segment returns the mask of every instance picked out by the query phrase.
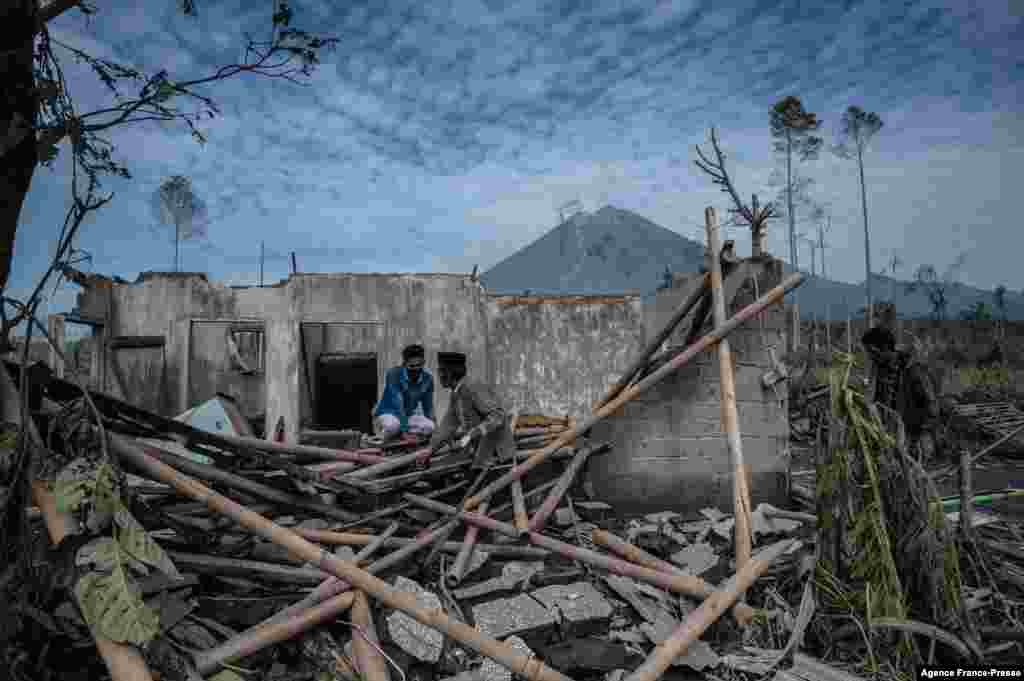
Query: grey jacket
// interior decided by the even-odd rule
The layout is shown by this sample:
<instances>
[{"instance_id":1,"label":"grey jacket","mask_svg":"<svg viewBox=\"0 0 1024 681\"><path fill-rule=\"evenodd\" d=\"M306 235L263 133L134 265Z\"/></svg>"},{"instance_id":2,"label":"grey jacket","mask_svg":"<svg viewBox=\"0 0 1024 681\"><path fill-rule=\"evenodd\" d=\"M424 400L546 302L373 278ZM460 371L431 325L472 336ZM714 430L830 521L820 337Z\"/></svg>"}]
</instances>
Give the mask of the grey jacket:
<instances>
[{"instance_id":1,"label":"grey jacket","mask_svg":"<svg viewBox=\"0 0 1024 681\"><path fill-rule=\"evenodd\" d=\"M511 458L515 451L514 437L509 427L508 417L492 389L487 384L467 377L452 394L448 410L432 438L433 444L460 437L474 431L479 436L473 466L483 466L493 462L496 456L500 461Z\"/></svg>"}]
</instances>

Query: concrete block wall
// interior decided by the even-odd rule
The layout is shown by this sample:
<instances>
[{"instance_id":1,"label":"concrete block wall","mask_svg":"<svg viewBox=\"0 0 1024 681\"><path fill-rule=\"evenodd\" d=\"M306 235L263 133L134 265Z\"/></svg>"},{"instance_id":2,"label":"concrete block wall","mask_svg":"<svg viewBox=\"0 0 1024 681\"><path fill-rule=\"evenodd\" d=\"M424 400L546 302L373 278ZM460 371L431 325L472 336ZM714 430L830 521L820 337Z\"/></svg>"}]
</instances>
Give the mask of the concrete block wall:
<instances>
[{"instance_id":1,"label":"concrete block wall","mask_svg":"<svg viewBox=\"0 0 1024 681\"><path fill-rule=\"evenodd\" d=\"M732 512L732 468L721 424L721 381L716 350L700 354L592 429L592 438L612 441L613 450L589 461L587 476L599 498L625 512L641 513L662 510L692 512L711 505ZM788 492L788 411L785 384L780 385L778 394L762 385L762 376L772 367L766 346L775 345L778 358L784 356L784 311L778 306L765 312L762 322L754 319L728 336L732 350L739 422L745 462L750 466L753 502L784 503ZM754 300L752 287L741 286L729 308L730 315ZM774 284L770 267L758 287L761 294ZM689 293L684 285L675 289L679 302Z\"/></svg>"}]
</instances>

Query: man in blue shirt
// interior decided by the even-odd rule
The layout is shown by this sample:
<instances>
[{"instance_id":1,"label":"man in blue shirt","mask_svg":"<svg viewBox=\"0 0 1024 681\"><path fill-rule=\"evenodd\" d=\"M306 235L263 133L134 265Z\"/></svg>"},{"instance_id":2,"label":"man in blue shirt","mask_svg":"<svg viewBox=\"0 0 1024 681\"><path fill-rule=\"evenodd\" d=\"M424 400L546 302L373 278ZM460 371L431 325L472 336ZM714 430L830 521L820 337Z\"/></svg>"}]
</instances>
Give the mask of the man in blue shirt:
<instances>
[{"instance_id":1,"label":"man in blue shirt","mask_svg":"<svg viewBox=\"0 0 1024 681\"><path fill-rule=\"evenodd\" d=\"M412 344L402 350L403 365L388 370L383 393L374 411L376 436L389 439L406 432L421 435L430 435L435 429L433 400L434 394L434 380L432 375L425 367L425 351L422 345Z\"/></svg>"}]
</instances>

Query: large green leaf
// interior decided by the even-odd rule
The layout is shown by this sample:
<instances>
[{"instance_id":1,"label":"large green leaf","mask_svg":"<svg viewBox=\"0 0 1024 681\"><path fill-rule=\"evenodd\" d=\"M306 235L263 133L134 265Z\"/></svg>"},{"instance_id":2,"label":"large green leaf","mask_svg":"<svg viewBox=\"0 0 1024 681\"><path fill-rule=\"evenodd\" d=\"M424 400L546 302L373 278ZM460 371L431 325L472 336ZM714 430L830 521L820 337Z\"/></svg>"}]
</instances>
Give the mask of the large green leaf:
<instances>
[{"instance_id":1,"label":"large green leaf","mask_svg":"<svg viewBox=\"0 0 1024 681\"><path fill-rule=\"evenodd\" d=\"M89 479L81 479L79 480L58 480L53 485L53 490L56 500L56 505L58 513L67 513L78 509L84 500L93 493L94 483Z\"/></svg>"},{"instance_id":2,"label":"large green leaf","mask_svg":"<svg viewBox=\"0 0 1024 681\"><path fill-rule=\"evenodd\" d=\"M141 646L152 640L159 632L159 618L156 612L148 607L130 582L118 544L113 542L104 547L104 552L110 552L114 558L112 571L108 574L92 572L79 579L75 587L75 595L85 619L95 635L119 642L129 642Z\"/></svg>"},{"instance_id":3,"label":"large green leaf","mask_svg":"<svg viewBox=\"0 0 1024 681\"><path fill-rule=\"evenodd\" d=\"M129 556L140 562L152 567L173 578L180 578L180 573L163 549L154 541L139 522L126 510L122 510L115 515L115 522L118 528L116 534L118 543L123 551Z\"/></svg>"}]
</instances>

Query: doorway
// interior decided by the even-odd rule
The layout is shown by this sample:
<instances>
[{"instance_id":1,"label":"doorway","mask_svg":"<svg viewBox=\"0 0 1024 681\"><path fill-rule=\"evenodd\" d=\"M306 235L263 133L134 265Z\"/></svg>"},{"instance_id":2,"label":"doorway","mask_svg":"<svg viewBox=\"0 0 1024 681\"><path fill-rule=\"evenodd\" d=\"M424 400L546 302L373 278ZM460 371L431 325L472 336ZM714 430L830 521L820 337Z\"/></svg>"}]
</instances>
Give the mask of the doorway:
<instances>
[{"instance_id":1,"label":"doorway","mask_svg":"<svg viewBox=\"0 0 1024 681\"><path fill-rule=\"evenodd\" d=\"M348 429L369 433L373 433L372 414L378 395L377 353L322 353L317 360L316 374L315 422L318 428L339 430Z\"/></svg>"}]
</instances>

